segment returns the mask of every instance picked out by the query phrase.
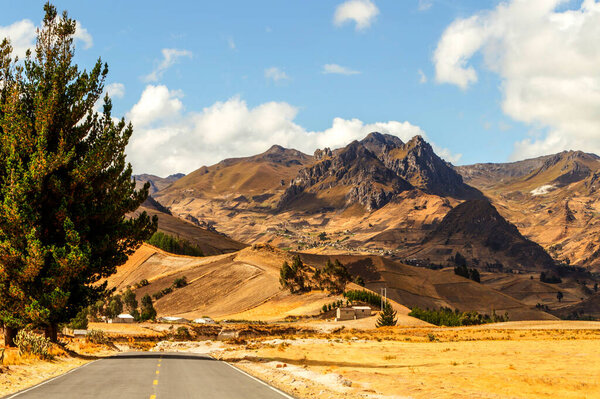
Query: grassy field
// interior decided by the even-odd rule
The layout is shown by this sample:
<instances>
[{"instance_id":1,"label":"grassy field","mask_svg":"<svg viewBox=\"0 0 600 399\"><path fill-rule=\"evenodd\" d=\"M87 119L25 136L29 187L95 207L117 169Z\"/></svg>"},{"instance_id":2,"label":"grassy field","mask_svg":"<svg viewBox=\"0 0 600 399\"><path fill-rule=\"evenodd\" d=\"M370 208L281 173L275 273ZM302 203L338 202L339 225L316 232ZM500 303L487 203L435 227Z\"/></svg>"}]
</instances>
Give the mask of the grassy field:
<instances>
[{"instance_id":1,"label":"grassy field","mask_svg":"<svg viewBox=\"0 0 600 399\"><path fill-rule=\"evenodd\" d=\"M566 324L557 329L555 325L533 325L527 330L522 322L512 327L508 325L475 328L389 329L373 332L352 332L298 339L275 340L252 343L222 352L219 356L301 398L316 397L324 398L355 397L438 398L600 398L600 361L600 331L596 325L591 329L577 329L576 323Z\"/></svg>"}]
</instances>

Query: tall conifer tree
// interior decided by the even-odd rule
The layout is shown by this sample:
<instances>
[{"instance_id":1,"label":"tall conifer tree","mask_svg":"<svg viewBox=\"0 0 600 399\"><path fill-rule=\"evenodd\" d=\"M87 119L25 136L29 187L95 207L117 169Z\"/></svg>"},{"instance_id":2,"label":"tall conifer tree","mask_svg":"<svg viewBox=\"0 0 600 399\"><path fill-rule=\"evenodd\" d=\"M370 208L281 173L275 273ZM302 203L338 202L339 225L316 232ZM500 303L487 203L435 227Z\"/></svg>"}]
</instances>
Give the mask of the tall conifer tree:
<instances>
[{"instance_id":1,"label":"tall conifer tree","mask_svg":"<svg viewBox=\"0 0 600 399\"><path fill-rule=\"evenodd\" d=\"M94 283L114 273L133 251L157 229L157 219L150 219L145 212L134 218L126 218L148 197L148 185L138 192L131 178L131 166L126 162L124 150L133 131L132 125L112 119L110 98L106 95L101 115L93 110L102 93L108 69L99 59L90 71L81 71L73 61L76 22L64 12L60 17L53 5L45 3L43 25L38 29L35 50L27 53L23 62L11 58L12 50L9 41L5 40L0 44L0 322L4 326L6 343L10 345L16 331L26 325L43 326L51 338L56 339L56 325L74 317L80 309L94 302L104 293L106 286Z\"/></svg>"}]
</instances>

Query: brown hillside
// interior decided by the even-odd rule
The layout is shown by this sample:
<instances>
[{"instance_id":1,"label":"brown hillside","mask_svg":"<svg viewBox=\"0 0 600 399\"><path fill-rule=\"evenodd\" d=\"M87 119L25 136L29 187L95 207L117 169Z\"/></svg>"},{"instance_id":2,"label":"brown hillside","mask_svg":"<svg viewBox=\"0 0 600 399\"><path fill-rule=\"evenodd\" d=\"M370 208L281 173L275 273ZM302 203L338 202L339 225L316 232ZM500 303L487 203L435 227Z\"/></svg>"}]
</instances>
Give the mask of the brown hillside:
<instances>
[{"instance_id":1,"label":"brown hillside","mask_svg":"<svg viewBox=\"0 0 600 399\"><path fill-rule=\"evenodd\" d=\"M359 275L366 281L366 287L378 293L381 287L386 287L389 298L407 307L438 308L443 306L464 311L476 311L489 314L494 310L498 313L508 312L511 320L548 320L554 317L520 301L486 286L447 272L410 266L381 257L373 256L340 255L332 256L306 254L300 254L303 260L307 263L315 265L324 265L327 259L339 259L348 269L352 275Z\"/></svg>"},{"instance_id":2,"label":"brown hillside","mask_svg":"<svg viewBox=\"0 0 600 399\"><path fill-rule=\"evenodd\" d=\"M517 226L522 234L543 246L555 259L589 267L594 271L600 271L600 242L594 239L600 232L600 198L596 195L599 187L598 178L600 174L600 160L598 156L577 151L566 151L561 153L528 160L505 164L481 164L457 167L467 182L480 188L492 201L502 215Z\"/></svg>"},{"instance_id":3,"label":"brown hillside","mask_svg":"<svg viewBox=\"0 0 600 399\"><path fill-rule=\"evenodd\" d=\"M201 248L205 255L214 255L238 251L247 246L220 233L202 228L192 223L166 213L162 212L154 207L141 206L136 213L145 211L151 216L157 215L159 225L158 230L170 235L184 239Z\"/></svg>"},{"instance_id":4,"label":"brown hillside","mask_svg":"<svg viewBox=\"0 0 600 399\"><path fill-rule=\"evenodd\" d=\"M487 200L470 200L458 205L447 214L439 225L425 239L421 245L413 250L408 250L404 256L430 260L435 263L449 264L449 258L459 252L468 260L471 267L485 268L489 269L484 262L502 264L504 269L531 270L554 270L554 262L542 247L522 236L516 227L505 220Z\"/></svg>"}]
</instances>

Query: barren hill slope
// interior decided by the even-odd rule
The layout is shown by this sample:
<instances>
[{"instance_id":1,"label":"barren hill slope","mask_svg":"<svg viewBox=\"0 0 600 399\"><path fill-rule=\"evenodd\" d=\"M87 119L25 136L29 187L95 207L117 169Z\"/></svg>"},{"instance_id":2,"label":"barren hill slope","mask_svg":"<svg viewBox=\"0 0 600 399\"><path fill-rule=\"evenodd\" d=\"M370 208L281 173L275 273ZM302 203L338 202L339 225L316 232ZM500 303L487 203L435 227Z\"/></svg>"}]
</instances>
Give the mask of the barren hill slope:
<instances>
[{"instance_id":1,"label":"barren hill slope","mask_svg":"<svg viewBox=\"0 0 600 399\"><path fill-rule=\"evenodd\" d=\"M593 271L600 271L600 242L594 238L600 234L600 199L597 194L600 184L600 158L594 154L590 154L577 151L567 151L556 154L507 164L480 164L456 167L467 182L480 188L492 201L500 213L519 228L522 234L543 246L556 259L574 264L591 267Z\"/></svg>"},{"instance_id":2,"label":"barren hill slope","mask_svg":"<svg viewBox=\"0 0 600 399\"><path fill-rule=\"evenodd\" d=\"M555 319L554 317L520 301L486 286L447 272L410 266L378 256L360 255L338 255L332 256L308 254L299 254L306 263L314 265L324 265L327 259L337 259L344 264L352 275L359 275L366 281L366 287L378 293L381 287L386 287L389 298L407 307L438 308L443 306L464 311L476 311L489 314L494 310L498 313L508 312L511 320L544 320Z\"/></svg>"},{"instance_id":3,"label":"barren hill slope","mask_svg":"<svg viewBox=\"0 0 600 399\"><path fill-rule=\"evenodd\" d=\"M449 264L449 258L458 252L467 259L470 266L486 268L486 263L497 264L493 266L503 265L502 269L510 269L536 271L554 269L554 262L541 246L523 237L515 226L505 220L487 200L470 200L462 203L450 211L436 228L425 239L421 245L412 250L408 250L405 256L410 258L427 259L435 263L444 264Z\"/></svg>"}]
</instances>

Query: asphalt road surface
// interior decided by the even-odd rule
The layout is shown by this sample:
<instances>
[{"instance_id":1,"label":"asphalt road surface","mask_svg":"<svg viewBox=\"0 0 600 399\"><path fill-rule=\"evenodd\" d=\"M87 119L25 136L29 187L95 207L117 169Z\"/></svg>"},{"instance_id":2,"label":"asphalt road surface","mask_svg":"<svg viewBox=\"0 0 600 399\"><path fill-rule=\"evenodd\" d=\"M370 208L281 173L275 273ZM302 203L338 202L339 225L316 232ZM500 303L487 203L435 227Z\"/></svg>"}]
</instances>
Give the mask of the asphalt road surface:
<instances>
[{"instance_id":1,"label":"asphalt road surface","mask_svg":"<svg viewBox=\"0 0 600 399\"><path fill-rule=\"evenodd\" d=\"M140 353L127 353L112 357L95 361L64 375L8 397L18 399L76 399L96 398L109 399L119 398L160 399L210 398L235 399L282 399L291 397L248 375L223 362L215 360L204 355L180 353L142 352Z\"/></svg>"}]
</instances>

